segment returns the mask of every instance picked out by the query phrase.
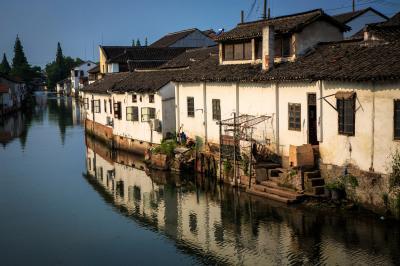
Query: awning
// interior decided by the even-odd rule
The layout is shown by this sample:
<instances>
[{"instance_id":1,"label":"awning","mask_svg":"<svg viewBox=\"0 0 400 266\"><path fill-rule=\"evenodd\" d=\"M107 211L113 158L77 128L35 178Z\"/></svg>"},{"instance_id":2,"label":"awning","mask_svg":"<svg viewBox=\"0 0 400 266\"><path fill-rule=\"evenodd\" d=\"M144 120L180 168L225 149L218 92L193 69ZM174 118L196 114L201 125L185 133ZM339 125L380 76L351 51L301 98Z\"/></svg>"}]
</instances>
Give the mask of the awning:
<instances>
[{"instance_id":1,"label":"awning","mask_svg":"<svg viewBox=\"0 0 400 266\"><path fill-rule=\"evenodd\" d=\"M356 93L355 92L341 91L337 91L335 95L336 99L340 99L345 100L350 99L355 97Z\"/></svg>"}]
</instances>

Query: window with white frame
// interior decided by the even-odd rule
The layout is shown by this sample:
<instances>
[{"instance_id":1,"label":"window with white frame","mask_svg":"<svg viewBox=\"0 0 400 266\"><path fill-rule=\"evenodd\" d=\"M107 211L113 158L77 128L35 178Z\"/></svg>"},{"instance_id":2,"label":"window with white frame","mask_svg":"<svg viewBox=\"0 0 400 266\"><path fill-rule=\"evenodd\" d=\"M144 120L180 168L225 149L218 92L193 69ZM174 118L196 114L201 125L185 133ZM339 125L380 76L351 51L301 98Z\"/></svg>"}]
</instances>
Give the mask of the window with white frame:
<instances>
[{"instance_id":1,"label":"window with white frame","mask_svg":"<svg viewBox=\"0 0 400 266\"><path fill-rule=\"evenodd\" d=\"M136 106L129 106L131 107L126 107L126 120L129 121L139 121L138 107Z\"/></svg>"},{"instance_id":2,"label":"window with white frame","mask_svg":"<svg viewBox=\"0 0 400 266\"><path fill-rule=\"evenodd\" d=\"M101 111L100 100L94 100L93 103L94 107L93 108L95 113L100 113Z\"/></svg>"},{"instance_id":3,"label":"window with white frame","mask_svg":"<svg viewBox=\"0 0 400 266\"><path fill-rule=\"evenodd\" d=\"M141 108L141 121L143 122L147 122L151 120L149 119L155 119L155 108L146 107L142 107L144 108Z\"/></svg>"}]
</instances>

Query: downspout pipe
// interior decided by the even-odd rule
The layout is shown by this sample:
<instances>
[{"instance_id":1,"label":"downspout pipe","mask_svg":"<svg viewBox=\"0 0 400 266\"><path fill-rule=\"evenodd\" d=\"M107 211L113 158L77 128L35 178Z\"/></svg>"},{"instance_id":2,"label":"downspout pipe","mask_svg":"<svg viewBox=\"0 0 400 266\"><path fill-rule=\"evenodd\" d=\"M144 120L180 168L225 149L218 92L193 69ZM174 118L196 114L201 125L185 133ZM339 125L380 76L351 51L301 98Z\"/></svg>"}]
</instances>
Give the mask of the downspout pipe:
<instances>
[{"instance_id":1,"label":"downspout pipe","mask_svg":"<svg viewBox=\"0 0 400 266\"><path fill-rule=\"evenodd\" d=\"M375 84L376 86L375 81L372 81L372 106L371 125L371 162L369 171L374 172L374 157L375 143L374 138L375 140Z\"/></svg>"}]
</instances>

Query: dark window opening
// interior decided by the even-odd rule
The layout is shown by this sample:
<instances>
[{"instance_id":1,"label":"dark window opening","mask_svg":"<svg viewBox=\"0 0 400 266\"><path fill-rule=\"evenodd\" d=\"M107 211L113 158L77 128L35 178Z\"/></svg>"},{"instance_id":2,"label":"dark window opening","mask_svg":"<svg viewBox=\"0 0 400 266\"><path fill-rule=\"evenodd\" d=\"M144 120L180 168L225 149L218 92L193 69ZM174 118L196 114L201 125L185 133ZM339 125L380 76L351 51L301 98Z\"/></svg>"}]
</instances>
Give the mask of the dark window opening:
<instances>
[{"instance_id":1,"label":"dark window opening","mask_svg":"<svg viewBox=\"0 0 400 266\"><path fill-rule=\"evenodd\" d=\"M187 97L187 113L188 117L193 117L195 116L194 107L194 97Z\"/></svg>"},{"instance_id":2,"label":"dark window opening","mask_svg":"<svg viewBox=\"0 0 400 266\"><path fill-rule=\"evenodd\" d=\"M121 119L122 117L121 106L121 102L116 102L118 103L114 103L114 118Z\"/></svg>"},{"instance_id":3,"label":"dark window opening","mask_svg":"<svg viewBox=\"0 0 400 266\"><path fill-rule=\"evenodd\" d=\"M149 95L149 103L154 103L154 94L150 94L152 95Z\"/></svg>"},{"instance_id":4,"label":"dark window opening","mask_svg":"<svg viewBox=\"0 0 400 266\"><path fill-rule=\"evenodd\" d=\"M275 40L275 57L287 57L291 56L291 37L289 36L286 36L282 37L277 37Z\"/></svg>"},{"instance_id":5,"label":"dark window opening","mask_svg":"<svg viewBox=\"0 0 400 266\"><path fill-rule=\"evenodd\" d=\"M243 42L245 43L226 44L222 45L224 46L224 60L251 60L252 58L252 46L251 42Z\"/></svg>"},{"instance_id":6,"label":"dark window opening","mask_svg":"<svg viewBox=\"0 0 400 266\"><path fill-rule=\"evenodd\" d=\"M138 95L134 94L132 96L132 102L135 103L137 102L137 96Z\"/></svg>"},{"instance_id":7,"label":"dark window opening","mask_svg":"<svg viewBox=\"0 0 400 266\"><path fill-rule=\"evenodd\" d=\"M289 103L288 108L288 112L289 118L288 125L288 129L291 130L300 131L301 129L301 104Z\"/></svg>"},{"instance_id":8,"label":"dark window opening","mask_svg":"<svg viewBox=\"0 0 400 266\"><path fill-rule=\"evenodd\" d=\"M262 38L261 40L257 40L256 43L256 58L258 59L262 59Z\"/></svg>"},{"instance_id":9,"label":"dark window opening","mask_svg":"<svg viewBox=\"0 0 400 266\"><path fill-rule=\"evenodd\" d=\"M212 99L212 114L213 120L219 120L217 121L221 120L221 115L220 100L218 99Z\"/></svg>"},{"instance_id":10,"label":"dark window opening","mask_svg":"<svg viewBox=\"0 0 400 266\"><path fill-rule=\"evenodd\" d=\"M347 135L352 136L355 134L355 96L352 97L348 99L337 99L338 122L338 127L339 134Z\"/></svg>"},{"instance_id":11,"label":"dark window opening","mask_svg":"<svg viewBox=\"0 0 400 266\"><path fill-rule=\"evenodd\" d=\"M400 140L400 100L394 100L394 139L396 140Z\"/></svg>"}]
</instances>

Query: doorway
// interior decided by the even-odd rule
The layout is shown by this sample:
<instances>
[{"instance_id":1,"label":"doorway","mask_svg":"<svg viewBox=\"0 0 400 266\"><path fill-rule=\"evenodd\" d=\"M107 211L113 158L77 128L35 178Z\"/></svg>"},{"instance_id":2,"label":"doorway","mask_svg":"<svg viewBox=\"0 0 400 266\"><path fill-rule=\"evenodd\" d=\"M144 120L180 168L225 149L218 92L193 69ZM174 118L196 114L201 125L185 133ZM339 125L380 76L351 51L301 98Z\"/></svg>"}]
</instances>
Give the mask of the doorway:
<instances>
[{"instance_id":1,"label":"doorway","mask_svg":"<svg viewBox=\"0 0 400 266\"><path fill-rule=\"evenodd\" d=\"M309 93L307 98L307 102L308 108L307 107L308 113L308 143L312 145L318 145L317 132L317 116L316 111L317 113L316 106L316 94L314 93Z\"/></svg>"}]
</instances>

